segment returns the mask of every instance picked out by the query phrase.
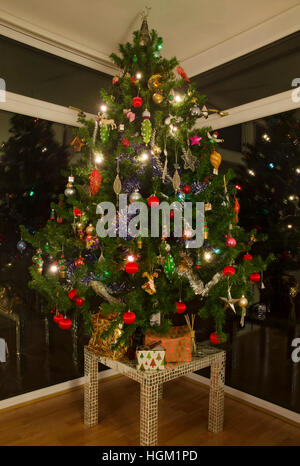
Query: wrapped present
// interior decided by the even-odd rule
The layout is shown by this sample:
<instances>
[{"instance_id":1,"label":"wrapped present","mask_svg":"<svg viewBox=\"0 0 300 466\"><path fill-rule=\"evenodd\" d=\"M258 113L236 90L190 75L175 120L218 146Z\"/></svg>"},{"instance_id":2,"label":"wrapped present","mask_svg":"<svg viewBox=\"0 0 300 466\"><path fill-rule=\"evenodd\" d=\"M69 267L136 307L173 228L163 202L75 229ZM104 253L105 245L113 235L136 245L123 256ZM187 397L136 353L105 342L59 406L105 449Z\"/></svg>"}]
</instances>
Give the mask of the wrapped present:
<instances>
[{"instance_id":1,"label":"wrapped present","mask_svg":"<svg viewBox=\"0 0 300 466\"><path fill-rule=\"evenodd\" d=\"M147 345L139 347L136 352L137 362L137 369L143 371L159 371L165 369L165 349L159 344L160 340L151 345L147 346Z\"/></svg>"},{"instance_id":2,"label":"wrapped present","mask_svg":"<svg viewBox=\"0 0 300 466\"><path fill-rule=\"evenodd\" d=\"M88 347L89 347L101 353L102 355L115 360L120 359L124 357L127 349L122 343L117 350L116 350L111 347L115 344L122 334L123 330L121 324L115 328L113 332L105 338L102 337L103 332L107 330L110 326L117 315L114 313L104 316L100 312L92 316L93 322L93 328L94 330L89 342Z\"/></svg>"},{"instance_id":3,"label":"wrapped present","mask_svg":"<svg viewBox=\"0 0 300 466\"><path fill-rule=\"evenodd\" d=\"M162 347L166 350L165 359L167 363L182 362L190 362L192 358L192 339L190 329L186 326L172 326L168 333L162 336L158 334L151 330L147 331L145 335L145 345L150 345L160 340Z\"/></svg>"}]
</instances>

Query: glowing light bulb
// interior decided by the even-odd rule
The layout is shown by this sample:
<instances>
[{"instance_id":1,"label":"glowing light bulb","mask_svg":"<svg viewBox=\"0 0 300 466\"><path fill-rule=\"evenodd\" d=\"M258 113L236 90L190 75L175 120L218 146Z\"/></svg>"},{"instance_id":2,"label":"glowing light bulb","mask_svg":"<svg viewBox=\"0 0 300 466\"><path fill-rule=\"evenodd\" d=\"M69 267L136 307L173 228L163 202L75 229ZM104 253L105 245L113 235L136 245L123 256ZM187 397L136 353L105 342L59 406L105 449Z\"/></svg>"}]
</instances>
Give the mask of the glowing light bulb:
<instances>
[{"instance_id":1,"label":"glowing light bulb","mask_svg":"<svg viewBox=\"0 0 300 466\"><path fill-rule=\"evenodd\" d=\"M294 195L290 195L288 199L292 201L296 198L295 197Z\"/></svg>"},{"instance_id":2,"label":"glowing light bulb","mask_svg":"<svg viewBox=\"0 0 300 466\"><path fill-rule=\"evenodd\" d=\"M300 167L297 167L295 171L296 171L297 174L300 174Z\"/></svg>"},{"instance_id":3,"label":"glowing light bulb","mask_svg":"<svg viewBox=\"0 0 300 466\"><path fill-rule=\"evenodd\" d=\"M273 169L275 167L274 163L270 162L268 166L269 166L269 168Z\"/></svg>"},{"instance_id":4,"label":"glowing light bulb","mask_svg":"<svg viewBox=\"0 0 300 466\"><path fill-rule=\"evenodd\" d=\"M211 262L212 258L213 260L213 255L210 251L206 251L206 253L205 251L203 257L206 262Z\"/></svg>"},{"instance_id":5,"label":"glowing light bulb","mask_svg":"<svg viewBox=\"0 0 300 466\"><path fill-rule=\"evenodd\" d=\"M103 154L101 153L95 153L95 155L94 160L96 164L101 164L103 161Z\"/></svg>"},{"instance_id":6,"label":"glowing light bulb","mask_svg":"<svg viewBox=\"0 0 300 466\"><path fill-rule=\"evenodd\" d=\"M57 273L58 271L58 266L56 264L52 264L49 269L51 273Z\"/></svg>"},{"instance_id":7,"label":"glowing light bulb","mask_svg":"<svg viewBox=\"0 0 300 466\"><path fill-rule=\"evenodd\" d=\"M177 101L177 103L181 102L182 98L178 93L177 95L175 95L174 99L176 103Z\"/></svg>"},{"instance_id":8,"label":"glowing light bulb","mask_svg":"<svg viewBox=\"0 0 300 466\"><path fill-rule=\"evenodd\" d=\"M236 186L235 184L235 188L238 190L242 190L242 187L241 186L237 184Z\"/></svg>"},{"instance_id":9,"label":"glowing light bulb","mask_svg":"<svg viewBox=\"0 0 300 466\"><path fill-rule=\"evenodd\" d=\"M132 255L128 255L127 257L127 261L130 262L134 262L135 261L135 257Z\"/></svg>"},{"instance_id":10,"label":"glowing light bulb","mask_svg":"<svg viewBox=\"0 0 300 466\"><path fill-rule=\"evenodd\" d=\"M149 156L148 157L148 153L147 152L143 152L140 157L142 161L147 161Z\"/></svg>"},{"instance_id":11,"label":"glowing light bulb","mask_svg":"<svg viewBox=\"0 0 300 466\"><path fill-rule=\"evenodd\" d=\"M292 229L293 227L293 225L292 224L288 224L287 227L288 229Z\"/></svg>"},{"instance_id":12,"label":"glowing light bulb","mask_svg":"<svg viewBox=\"0 0 300 466\"><path fill-rule=\"evenodd\" d=\"M107 111L107 106L104 104L103 103L100 107L101 112L104 113Z\"/></svg>"},{"instance_id":13,"label":"glowing light bulb","mask_svg":"<svg viewBox=\"0 0 300 466\"><path fill-rule=\"evenodd\" d=\"M266 133L265 132L262 136L262 137L266 142L270 142L271 140L270 136Z\"/></svg>"},{"instance_id":14,"label":"glowing light bulb","mask_svg":"<svg viewBox=\"0 0 300 466\"><path fill-rule=\"evenodd\" d=\"M137 72L136 75L136 79L140 80L142 77L142 73L141 72Z\"/></svg>"},{"instance_id":15,"label":"glowing light bulb","mask_svg":"<svg viewBox=\"0 0 300 466\"><path fill-rule=\"evenodd\" d=\"M249 175L254 176L255 176L255 174L254 170L250 169L248 171Z\"/></svg>"}]
</instances>

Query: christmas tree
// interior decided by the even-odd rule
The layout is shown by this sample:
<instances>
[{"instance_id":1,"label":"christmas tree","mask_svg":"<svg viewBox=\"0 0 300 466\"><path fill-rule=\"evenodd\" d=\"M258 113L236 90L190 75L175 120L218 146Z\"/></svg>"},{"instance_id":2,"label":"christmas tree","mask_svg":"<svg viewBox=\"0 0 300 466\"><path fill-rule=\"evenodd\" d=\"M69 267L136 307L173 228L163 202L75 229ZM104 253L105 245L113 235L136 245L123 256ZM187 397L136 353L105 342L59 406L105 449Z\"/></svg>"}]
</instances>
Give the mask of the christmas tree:
<instances>
[{"instance_id":1,"label":"christmas tree","mask_svg":"<svg viewBox=\"0 0 300 466\"><path fill-rule=\"evenodd\" d=\"M145 333L150 327L162 335L169 330L174 315L190 311L189 302L198 298L195 310L202 318L212 316L216 325L211 340L218 344L226 339L223 329L227 314L234 312L240 315L243 326L247 303L251 301L253 282L260 280L260 271L266 268L268 260L250 256L253 232L246 232L239 225L239 207L232 171L222 175L217 172L222 159L217 150L217 135L208 128L195 129L197 118L208 116L204 97L199 93L175 58L168 60L161 56L163 40L154 29L150 33L145 16L141 29L133 33L133 42L119 46L120 55L112 54L111 58L121 72L113 78L110 90L101 90L103 104L97 118L88 120L81 114L78 120L83 123L73 144L82 153L81 163L70 165L70 174L65 192L51 207L63 222L48 221L47 225L33 236L21 228L23 237L37 249L31 269L32 279L31 286L40 292L49 302L49 309L56 305L55 321L63 328L70 328L73 312L81 313L88 328L91 332L91 315L98 312L115 316L105 336L122 327L116 346L126 344L137 328ZM149 222L146 228L137 222L135 235L129 227L135 216L130 208L137 205L141 211L148 207ZM153 236L150 221L163 204L170 207L168 214L159 216L159 236ZM113 202L117 205L115 220L109 218L103 202ZM187 204L192 205L191 218L177 221ZM204 236L204 242L195 247L189 242L198 234ZM201 223L194 232L192 227L200 211ZM111 233L105 237L102 233L105 229ZM124 203L124 195L128 195L128 202Z\"/></svg>"},{"instance_id":2,"label":"christmas tree","mask_svg":"<svg viewBox=\"0 0 300 466\"><path fill-rule=\"evenodd\" d=\"M274 310L283 305L286 311L290 300L286 297L295 298L297 293L295 288L297 281L285 272L299 269L300 263L300 209L299 205L300 191L299 177L300 173L300 124L295 112L286 112L266 118L255 123L255 143L247 146L244 151L244 158L245 166L240 168L238 175L238 183L242 188L239 195L243 210L240 217L240 223L246 228L253 228L269 237L265 244L259 243L254 245L254 252L266 258L269 253L274 253L275 257L266 274L266 281L268 285L263 293L272 306Z\"/></svg>"}]
</instances>

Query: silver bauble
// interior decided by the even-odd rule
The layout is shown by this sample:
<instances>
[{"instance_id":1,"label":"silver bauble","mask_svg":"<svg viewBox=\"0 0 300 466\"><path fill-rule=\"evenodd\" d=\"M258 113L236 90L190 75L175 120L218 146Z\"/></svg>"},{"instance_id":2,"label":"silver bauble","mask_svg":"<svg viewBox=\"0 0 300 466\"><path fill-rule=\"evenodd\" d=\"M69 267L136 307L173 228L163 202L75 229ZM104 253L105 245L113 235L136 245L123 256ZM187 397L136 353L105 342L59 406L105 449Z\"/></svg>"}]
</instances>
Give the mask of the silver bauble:
<instances>
[{"instance_id":1,"label":"silver bauble","mask_svg":"<svg viewBox=\"0 0 300 466\"><path fill-rule=\"evenodd\" d=\"M199 117L201 114L201 109L196 105L194 105L191 109L190 111L191 115L195 117Z\"/></svg>"},{"instance_id":2,"label":"silver bauble","mask_svg":"<svg viewBox=\"0 0 300 466\"><path fill-rule=\"evenodd\" d=\"M142 197L140 193L137 190L135 191L134 192L130 194L129 198L130 202L136 202L142 199Z\"/></svg>"},{"instance_id":3,"label":"silver bauble","mask_svg":"<svg viewBox=\"0 0 300 466\"><path fill-rule=\"evenodd\" d=\"M64 192L65 196L67 197L71 197L75 196L75 189L73 188L66 188Z\"/></svg>"},{"instance_id":4,"label":"silver bauble","mask_svg":"<svg viewBox=\"0 0 300 466\"><path fill-rule=\"evenodd\" d=\"M26 243L22 240L20 240L17 244L17 249L22 253L24 252L27 247Z\"/></svg>"}]
</instances>

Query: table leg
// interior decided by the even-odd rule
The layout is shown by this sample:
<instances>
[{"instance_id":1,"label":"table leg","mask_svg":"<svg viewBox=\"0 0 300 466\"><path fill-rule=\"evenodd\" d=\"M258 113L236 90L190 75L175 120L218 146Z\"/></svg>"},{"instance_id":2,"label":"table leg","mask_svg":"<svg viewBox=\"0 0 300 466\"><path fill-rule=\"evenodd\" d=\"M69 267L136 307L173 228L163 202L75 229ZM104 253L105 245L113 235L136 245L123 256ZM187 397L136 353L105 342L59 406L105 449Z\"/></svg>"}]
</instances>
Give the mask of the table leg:
<instances>
[{"instance_id":1,"label":"table leg","mask_svg":"<svg viewBox=\"0 0 300 466\"><path fill-rule=\"evenodd\" d=\"M163 399L163 384L159 384L158 391L158 398L159 400Z\"/></svg>"},{"instance_id":2,"label":"table leg","mask_svg":"<svg viewBox=\"0 0 300 466\"><path fill-rule=\"evenodd\" d=\"M210 381L209 406L208 430L215 433L221 432L223 430L224 410L224 390L225 368L225 353L220 353L215 356L215 361L211 364Z\"/></svg>"},{"instance_id":3,"label":"table leg","mask_svg":"<svg viewBox=\"0 0 300 466\"><path fill-rule=\"evenodd\" d=\"M153 446L157 445L158 433L158 397L159 385L152 382L148 380L146 380L140 384L140 445L145 446Z\"/></svg>"},{"instance_id":4,"label":"table leg","mask_svg":"<svg viewBox=\"0 0 300 466\"><path fill-rule=\"evenodd\" d=\"M85 350L84 357L84 373L85 377L84 396L84 424L90 427L95 426L98 422L98 361L96 357L92 354L86 351Z\"/></svg>"}]
</instances>

